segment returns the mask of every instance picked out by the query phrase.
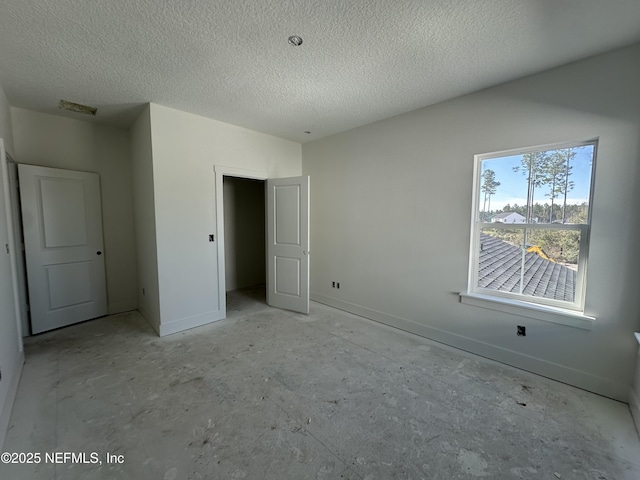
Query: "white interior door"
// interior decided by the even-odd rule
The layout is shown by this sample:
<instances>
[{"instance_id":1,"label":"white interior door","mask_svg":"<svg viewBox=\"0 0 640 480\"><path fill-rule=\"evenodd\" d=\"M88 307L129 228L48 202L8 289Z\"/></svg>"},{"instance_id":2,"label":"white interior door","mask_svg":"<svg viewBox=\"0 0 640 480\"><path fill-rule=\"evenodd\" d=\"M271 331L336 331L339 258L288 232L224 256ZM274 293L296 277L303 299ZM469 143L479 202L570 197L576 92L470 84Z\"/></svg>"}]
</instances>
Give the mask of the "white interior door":
<instances>
[{"instance_id":1,"label":"white interior door","mask_svg":"<svg viewBox=\"0 0 640 480\"><path fill-rule=\"evenodd\" d=\"M272 306L309 314L309 176L267 180L267 303Z\"/></svg>"},{"instance_id":2,"label":"white interior door","mask_svg":"<svg viewBox=\"0 0 640 480\"><path fill-rule=\"evenodd\" d=\"M98 174L41 167L21 164L19 168L20 187L32 329L34 334L105 315L107 308L99 178Z\"/></svg>"}]
</instances>

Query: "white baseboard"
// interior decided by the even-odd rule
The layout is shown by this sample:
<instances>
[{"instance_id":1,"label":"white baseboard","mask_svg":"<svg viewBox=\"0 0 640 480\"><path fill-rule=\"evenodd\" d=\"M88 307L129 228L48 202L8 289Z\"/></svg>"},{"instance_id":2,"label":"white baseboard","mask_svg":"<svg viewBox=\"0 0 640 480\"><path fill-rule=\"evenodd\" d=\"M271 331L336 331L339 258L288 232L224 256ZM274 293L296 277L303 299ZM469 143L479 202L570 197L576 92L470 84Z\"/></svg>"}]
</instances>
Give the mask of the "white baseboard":
<instances>
[{"instance_id":1,"label":"white baseboard","mask_svg":"<svg viewBox=\"0 0 640 480\"><path fill-rule=\"evenodd\" d=\"M331 306L423 337L527 371L614 399L627 403L629 402L629 385L611 380L525 354L423 324L342 300L318 294L311 293L311 299L317 302Z\"/></svg>"},{"instance_id":2,"label":"white baseboard","mask_svg":"<svg viewBox=\"0 0 640 480\"><path fill-rule=\"evenodd\" d=\"M6 398L4 400L0 414L0 452L3 451L3 447L11 416L12 409L15 399L24 363L24 351L20 351L11 368L5 374L10 382Z\"/></svg>"},{"instance_id":3,"label":"white baseboard","mask_svg":"<svg viewBox=\"0 0 640 480\"><path fill-rule=\"evenodd\" d=\"M158 332L161 337L208 324L225 318L225 312L222 310L216 310L172 321L160 323Z\"/></svg>"}]
</instances>

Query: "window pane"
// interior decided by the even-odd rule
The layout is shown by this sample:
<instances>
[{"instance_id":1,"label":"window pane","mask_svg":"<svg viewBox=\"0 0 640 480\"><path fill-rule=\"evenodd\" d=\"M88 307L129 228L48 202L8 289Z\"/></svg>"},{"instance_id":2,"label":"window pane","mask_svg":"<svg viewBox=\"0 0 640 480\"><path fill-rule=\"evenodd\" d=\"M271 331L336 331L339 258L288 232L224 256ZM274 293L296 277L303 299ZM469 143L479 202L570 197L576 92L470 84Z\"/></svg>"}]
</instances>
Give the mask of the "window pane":
<instances>
[{"instance_id":1,"label":"window pane","mask_svg":"<svg viewBox=\"0 0 640 480\"><path fill-rule=\"evenodd\" d=\"M591 177L595 145L588 145L559 149L534 151L523 154L484 159L481 163L477 218L482 222L521 223L563 223L584 224L588 222L588 203L590 195Z\"/></svg>"},{"instance_id":2,"label":"window pane","mask_svg":"<svg viewBox=\"0 0 640 480\"><path fill-rule=\"evenodd\" d=\"M524 223L526 211L527 189L526 179L521 175L514 172L521 162L521 155L510 156L488 159L481 161L481 172L479 196L477 203L478 207L478 217L480 222ZM503 218L502 213L509 216L509 218Z\"/></svg>"},{"instance_id":3,"label":"window pane","mask_svg":"<svg viewBox=\"0 0 640 480\"><path fill-rule=\"evenodd\" d=\"M500 229L482 228L480 234L479 251L477 256L479 260L478 269L478 287L491 289L503 292L520 294L521 290L522 265L524 238L524 229Z\"/></svg>"},{"instance_id":4,"label":"window pane","mask_svg":"<svg viewBox=\"0 0 640 480\"><path fill-rule=\"evenodd\" d=\"M560 148L543 146L532 149L523 149L505 153L478 156L475 184L477 189L475 217L477 222L473 230L474 239L480 238L472 259L472 278L476 279L476 284L469 287L490 295L512 296L532 303L583 308L584 268L579 271L580 257L586 258L587 252L579 249L586 247L586 239L581 237L587 230L575 225L589 225L590 197L597 143L593 141Z\"/></svg>"},{"instance_id":5,"label":"window pane","mask_svg":"<svg viewBox=\"0 0 640 480\"><path fill-rule=\"evenodd\" d=\"M527 229L525 272L524 270L523 294L538 297L570 302L574 302L575 298L581 231L559 230Z\"/></svg>"},{"instance_id":6,"label":"window pane","mask_svg":"<svg viewBox=\"0 0 640 480\"><path fill-rule=\"evenodd\" d=\"M478 287L509 293L573 303L575 301L580 240L581 232L570 230L524 229L503 229L481 228L478 257Z\"/></svg>"}]
</instances>

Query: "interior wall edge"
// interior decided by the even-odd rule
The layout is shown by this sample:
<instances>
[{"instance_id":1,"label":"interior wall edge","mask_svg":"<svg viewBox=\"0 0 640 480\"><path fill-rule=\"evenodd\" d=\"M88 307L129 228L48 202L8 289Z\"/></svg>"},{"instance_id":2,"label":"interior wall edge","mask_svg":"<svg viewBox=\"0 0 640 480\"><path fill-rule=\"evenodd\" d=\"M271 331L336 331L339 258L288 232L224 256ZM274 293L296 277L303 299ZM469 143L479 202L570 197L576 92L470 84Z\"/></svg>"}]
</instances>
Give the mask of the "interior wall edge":
<instances>
[{"instance_id":1,"label":"interior wall edge","mask_svg":"<svg viewBox=\"0 0 640 480\"><path fill-rule=\"evenodd\" d=\"M137 309L143 317L156 333L160 336L160 323L153 315L150 310L140 305L139 305Z\"/></svg>"},{"instance_id":2,"label":"interior wall edge","mask_svg":"<svg viewBox=\"0 0 640 480\"><path fill-rule=\"evenodd\" d=\"M640 435L640 400L633 389L630 389L629 400L629 404L631 412L638 434Z\"/></svg>"}]
</instances>

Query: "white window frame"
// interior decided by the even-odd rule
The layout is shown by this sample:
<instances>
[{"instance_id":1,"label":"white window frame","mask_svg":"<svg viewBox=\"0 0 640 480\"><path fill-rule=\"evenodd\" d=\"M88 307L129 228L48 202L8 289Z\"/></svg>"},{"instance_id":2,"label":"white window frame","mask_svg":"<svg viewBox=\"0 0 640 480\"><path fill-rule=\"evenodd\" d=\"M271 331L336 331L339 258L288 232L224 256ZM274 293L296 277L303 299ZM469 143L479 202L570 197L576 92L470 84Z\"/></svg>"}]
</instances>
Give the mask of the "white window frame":
<instances>
[{"instance_id":1,"label":"white window frame","mask_svg":"<svg viewBox=\"0 0 640 480\"><path fill-rule=\"evenodd\" d=\"M593 200L598 139L558 143L480 154L474 156L474 173L470 252L468 285L467 292L461 294L461 302L514 313L513 308L528 308L536 312L542 312L542 315L530 315L543 320L549 320L549 316L570 317L588 320L588 325L578 321L576 326L587 328L595 318L584 315L586 282ZM592 162L587 217L587 224L559 224L521 223L509 224L481 222L479 217L482 165L484 160L536 152L582 147L592 145L594 149ZM478 274L480 243L480 234L483 228L498 229L523 230L525 245L527 230L567 230L580 231L580 249L576 279L576 287L573 303L564 301L508 292L503 292L478 286ZM575 321L566 321L561 319L556 323L575 324ZM507 307L493 306L486 302L493 302Z\"/></svg>"}]
</instances>

